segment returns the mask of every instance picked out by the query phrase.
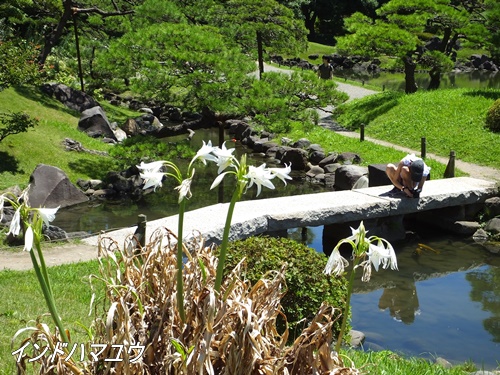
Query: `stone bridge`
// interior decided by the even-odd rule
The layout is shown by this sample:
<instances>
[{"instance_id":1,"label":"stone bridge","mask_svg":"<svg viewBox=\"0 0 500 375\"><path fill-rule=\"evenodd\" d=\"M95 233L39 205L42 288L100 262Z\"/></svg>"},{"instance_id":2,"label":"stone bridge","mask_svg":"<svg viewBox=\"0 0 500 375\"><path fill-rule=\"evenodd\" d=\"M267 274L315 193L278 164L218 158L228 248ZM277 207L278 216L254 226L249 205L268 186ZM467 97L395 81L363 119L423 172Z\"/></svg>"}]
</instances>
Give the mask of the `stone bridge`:
<instances>
[{"instance_id":1,"label":"stone bridge","mask_svg":"<svg viewBox=\"0 0 500 375\"><path fill-rule=\"evenodd\" d=\"M499 190L495 182L465 177L452 178L427 181L419 199L390 197L387 193L393 186L382 186L344 191L337 191L237 202L233 215L230 236L230 240L242 239L253 235L309 226L317 226L352 222L353 221L394 217L450 207L465 207L479 203L483 203L486 199L497 195ZM203 234L207 243L220 243L223 231L229 203L222 203L186 212L184 222L184 232L186 236L197 230ZM146 232L148 237L157 228L167 228L177 234L178 216L174 215L165 218L147 222ZM121 245L127 236L134 234L137 226L113 231L107 234ZM97 242L97 235L82 240L94 246Z\"/></svg>"}]
</instances>

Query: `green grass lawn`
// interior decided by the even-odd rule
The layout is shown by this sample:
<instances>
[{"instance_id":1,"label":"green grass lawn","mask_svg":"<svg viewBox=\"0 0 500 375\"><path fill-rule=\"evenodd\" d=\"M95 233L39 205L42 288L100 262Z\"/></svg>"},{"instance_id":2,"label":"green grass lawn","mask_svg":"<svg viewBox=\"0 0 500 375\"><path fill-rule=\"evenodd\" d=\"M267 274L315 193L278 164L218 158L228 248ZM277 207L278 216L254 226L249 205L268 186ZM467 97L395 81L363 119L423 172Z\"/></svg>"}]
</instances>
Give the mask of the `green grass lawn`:
<instances>
[{"instance_id":1,"label":"green grass lawn","mask_svg":"<svg viewBox=\"0 0 500 375\"><path fill-rule=\"evenodd\" d=\"M0 113L25 112L35 118L39 119L39 124L33 129L28 130L27 132L9 136L0 143L0 191L12 186L17 185L24 187L29 183L29 177L38 164L47 164L61 168L68 176L73 183L79 178L99 178L107 172L106 168L109 158L83 153L69 152L65 150L62 143L66 137L81 142L86 149L105 151L112 147L96 139L91 138L77 129L80 114L67 108L57 101L51 99L34 88L10 88L0 92ZM110 121L122 121L128 113L132 116L133 112L103 104L103 106L107 113Z\"/></svg>"},{"instance_id":2,"label":"green grass lawn","mask_svg":"<svg viewBox=\"0 0 500 375\"><path fill-rule=\"evenodd\" d=\"M500 133L493 133L484 126L486 113L488 109L500 95L500 90L483 90L449 89L451 90L421 91L411 95L389 92L380 94L342 105L338 110L338 121L345 126L355 129L362 123L366 124L365 135L387 141L416 150L420 149L421 138L425 136L427 143L427 152L447 157L451 150L455 151L457 159L481 165L500 168Z\"/></svg>"},{"instance_id":3,"label":"green grass lawn","mask_svg":"<svg viewBox=\"0 0 500 375\"><path fill-rule=\"evenodd\" d=\"M11 353L19 348L20 342L28 336L28 332L21 333L11 346L11 341L18 330L29 326L33 326L36 319L47 313L47 309L35 275L33 271L0 271L0 289L2 293L2 303L0 309L0 375L16 375L15 358ZM70 331L72 343L82 343L86 342L97 343L98 339L92 339L87 335L85 327L90 327L93 316L89 316L90 304L92 293L89 283L89 275L99 275L97 260L73 264L68 264L49 268L49 272L56 299L56 303L66 328ZM464 364L448 370L420 358L407 358L388 351L367 353L360 351L348 350L340 352L346 366L350 366L352 360L356 368L370 375L397 374L458 375L466 374L473 369L470 364ZM93 280L97 293L97 300L103 296L103 290L102 285L99 281ZM41 320L50 326L54 327L50 316L44 316Z\"/></svg>"},{"instance_id":4,"label":"green grass lawn","mask_svg":"<svg viewBox=\"0 0 500 375\"><path fill-rule=\"evenodd\" d=\"M40 317L42 322L47 323L53 330L54 324L50 316L47 309L44 298L35 275L34 271L8 271L0 271L0 287L2 299L0 306L0 364L0 374L15 374L15 358L11 353L19 347L22 340L29 336L29 332L22 333L13 343L15 349L11 348L12 340L18 330L35 325L35 321ZM56 300L56 305L64 325L70 332L72 342L80 343L90 341L85 327L90 327L93 317L89 315L92 292L89 280L89 274L98 275L98 261L92 261L53 267L49 268L49 275ZM93 279L96 290L102 292L96 298L102 298L103 294L102 284ZM25 257L30 257L27 252Z\"/></svg>"}]
</instances>

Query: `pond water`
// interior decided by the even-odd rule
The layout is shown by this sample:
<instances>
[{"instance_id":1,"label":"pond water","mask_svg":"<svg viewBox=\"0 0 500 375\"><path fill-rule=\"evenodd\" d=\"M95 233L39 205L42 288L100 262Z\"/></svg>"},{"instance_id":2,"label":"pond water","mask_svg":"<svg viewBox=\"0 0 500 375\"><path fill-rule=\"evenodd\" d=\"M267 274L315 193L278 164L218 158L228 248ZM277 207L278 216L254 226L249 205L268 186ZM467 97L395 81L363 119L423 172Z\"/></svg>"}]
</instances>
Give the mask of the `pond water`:
<instances>
[{"instance_id":1,"label":"pond water","mask_svg":"<svg viewBox=\"0 0 500 375\"><path fill-rule=\"evenodd\" d=\"M174 189L176 185L171 177L164 181L162 188L138 201L127 200L107 201L96 200L65 208L59 210L53 225L57 226L68 232L74 232L83 231L89 233L98 233L102 230L118 229L132 226L137 223L139 213L147 216L148 222L178 213L178 193ZM200 163L195 167L196 171L191 188L193 196L188 202L186 209L191 210L214 204L229 202L234 189L234 178L228 175L218 189L210 190L209 188L217 175L217 168L214 163L210 163L205 167ZM286 188L279 179L272 180L277 188L273 190L263 187L260 195L255 198L256 190L255 186L250 189L242 196L242 200L257 199L322 192L328 190L322 185L305 181L305 173L292 171L293 180L287 181ZM257 166L265 162L270 167L278 166L270 164L261 154L249 153L248 148L232 141L230 135L226 133L223 137L226 141L226 148L236 148L234 153L239 159L243 153L247 153L247 164ZM202 141L212 140L213 146L218 144L219 130L213 129L198 129L190 143L195 151L202 147ZM171 160L185 173L190 160ZM175 137L170 137L166 142L177 142L186 138L186 134Z\"/></svg>"},{"instance_id":2,"label":"pond water","mask_svg":"<svg viewBox=\"0 0 500 375\"><path fill-rule=\"evenodd\" d=\"M444 89L451 88L482 89L500 89L500 72L490 72L477 70L472 72L460 73L451 72L442 74L440 88ZM351 70L335 71L335 76L349 79L376 85L380 87L384 87L388 90L401 91L405 90L404 73L395 73L383 72L371 74L367 72L357 73ZM427 89L430 79L428 73L417 73L415 75L415 81L420 89Z\"/></svg>"},{"instance_id":3,"label":"pond water","mask_svg":"<svg viewBox=\"0 0 500 375\"><path fill-rule=\"evenodd\" d=\"M352 327L366 334L364 349L380 350L387 349L410 356L418 356L432 359L442 357L454 364L472 361L480 368L492 370L500 366L500 256L492 254L470 240L426 228L417 228L418 238L402 243L394 244L398 259L399 271L385 270L373 271L371 281L363 284L357 275L352 300ZM307 245L323 252L322 236L324 227L310 227L307 231ZM433 249L416 253L419 243L423 243ZM288 231L291 238L300 238L298 229Z\"/></svg>"}]
</instances>

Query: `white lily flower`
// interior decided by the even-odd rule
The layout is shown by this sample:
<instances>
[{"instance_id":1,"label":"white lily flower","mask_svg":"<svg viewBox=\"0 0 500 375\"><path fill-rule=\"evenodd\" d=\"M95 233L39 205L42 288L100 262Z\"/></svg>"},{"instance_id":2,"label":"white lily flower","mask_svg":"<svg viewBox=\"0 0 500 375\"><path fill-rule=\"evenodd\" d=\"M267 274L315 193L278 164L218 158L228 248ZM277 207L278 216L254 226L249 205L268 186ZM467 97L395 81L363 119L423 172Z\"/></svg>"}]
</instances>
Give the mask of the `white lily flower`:
<instances>
[{"instance_id":1,"label":"white lily flower","mask_svg":"<svg viewBox=\"0 0 500 375\"><path fill-rule=\"evenodd\" d=\"M378 271L379 266L382 265L382 268L386 269L390 266L393 271L398 269L397 263L397 259L392 245L388 242L382 239L377 238L377 244L370 243L368 252L366 254L376 271ZM387 249L384 245L385 242L387 245Z\"/></svg>"},{"instance_id":2,"label":"white lily flower","mask_svg":"<svg viewBox=\"0 0 500 375\"><path fill-rule=\"evenodd\" d=\"M248 173L244 177L248 179L249 181L247 188L249 188L255 183L257 186L257 197L260 194L262 185L270 189L274 189L275 187L271 181L269 181L275 177L269 170L270 169L265 168L266 164L262 164L262 165L258 167L250 166L248 168Z\"/></svg>"},{"instance_id":3,"label":"white lily flower","mask_svg":"<svg viewBox=\"0 0 500 375\"><path fill-rule=\"evenodd\" d=\"M20 213L21 205L15 212L13 216L12 220L10 224L9 231L7 235L11 234L14 236L18 236L20 232L21 228L20 217Z\"/></svg>"},{"instance_id":4,"label":"white lily flower","mask_svg":"<svg viewBox=\"0 0 500 375\"><path fill-rule=\"evenodd\" d=\"M191 165L196 159L200 159L203 163L205 165L207 164L206 161L212 161L216 162L217 160L216 156L212 154L216 148L212 146L211 140L210 139L206 145L204 141L202 141L203 145L194 157L191 162Z\"/></svg>"},{"instance_id":5,"label":"white lily flower","mask_svg":"<svg viewBox=\"0 0 500 375\"><path fill-rule=\"evenodd\" d=\"M161 187L162 185L162 181L165 174L165 173L158 172L152 171L144 171L146 172L140 174L140 176L144 181L145 179L145 183L143 187L144 190L150 188L150 187L154 187L154 191L156 191L157 187Z\"/></svg>"},{"instance_id":6,"label":"white lily flower","mask_svg":"<svg viewBox=\"0 0 500 375\"><path fill-rule=\"evenodd\" d=\"M30 224L27 229L24 236L25 243L24 246L23 251L27 251L29 252L33 249L34 236L33 230Z\"/></svg>"},{"instance_id":7,"label":"white lily flower","mask_svg":"<svg viewBox=\"0 0 500 375\"><path fill-rule=\"evenodd\" d=\"M354 242L356 246L358 245L361 240L366 238L366 233L369 231L366 231L364 225L362 220L357 230L351 227L352 235L346 238L346 240L350 240Z\"/></svg>"},{"instance_id":8,"label":"white lily flower","mask_svg":"<svg viewBox=\"0 0 500 375\"><path fill-rule=\"evenodd\" d=\"M5 199L4 195L0 195L0 221L2 221L3 217L3 211Z\"/></svg>"},{"instance_id":9,"label":"white lily flower","mask_svg":"<svg viewBox=\"0 0 500 375\"><path fill-rule=\"evenodd\" d=\"M218 168L218 174L219 174L225 169L233 164L234 156L231 154L233 153L235 149L234 148L228 149L226 147L224 141L221 148L217 147L216 146L213 150L213 154L215 155Z\"/></svg>"},{"instance_id":10,"label":"white lily flower","mask_svg":"<svg viewBox=\"0 0 500 375\"><path fill-rule=\"evenodd\" d=\"M179 196L178 203L181 203L184 198L188 198L187 199L191 198L192 194L190 190L190 186L192 181L192 176L191 178L185 179L182 182L179 186L175 187L175 189L179 191Z\"/></svg>"},{"instance_id":11,"label":"white lily flower","mask_svg":"<svg viewBox=\"0 0 500 375\"><path fill-rule=\"evenodd\" d=\"M362 282L368 282L370 281L372 269L371 264L369 260L362 262L359 266L363 268L363 273L361 279Z\"/></svg>"},{"instance_id":12,"label":"white lily flower","mask_svg":"<svg viewBox=\"0 0 500 375\"><path fill-rule=\"evenodd\" d=\"M158 173L160 170L164 165L165 161L156 161L148 163L141 162L141 164L136 167L141 171L145 173L147 172Z\"/></svg>"},{"instance_id":13,"label":"white lily flower","mask_svg":"<svg viewBox=\"0 0 500 375\"><path fill-rule=\"evenodd\" d=\"M369 260L373 266L375 270L376 271L378 272L378 270L381 263L384 267L385 262L384 260L387 256L388 255L385 248L380 246L375 245L371 243L370 242L368 251L366 254L369 258Z\"/></svg>"},{"instance_id":14,"label":"white lily flower","mask_svg":"<svg viewBox=\"0 0 500 375\"><path fill-rule=\"evenodd\" d=\"M38 208L37 210L39 213L43 221L46 226L49 226L49 223L55 219L56 212L57 212L60 207L59 205L57 208Z\"/></svg>"},{"instance_id":15,"label":"white lily flower","mask_svg":"<svg viewBox=\"0 0 500 375\"><path fill-rule=\"evenodd\" d=\"M397 262L397 258L394 250L391 244L387 241L383 239L379 238L378 239L378 246L384 248L385 250L385 255L386 255L383 260L383 267L384 269L388 267L389 265L392 270L398 270ZM384 242L388 246L386 247L384 246Z\"/></svg>"},{"instance_id":16,"label":"white lily flower","mask_svg":"<svg viewBox=\"0 0 500 375\"><path fill-rule=\"evenodd\" d=\"M222 181L226 174L230 173L232 172L225 172L220 174L219 174L214 181L211 186L210 189L211 190L219 185Z\"/></svg>"},{"instance_id":17,"label":"white lily flower","mask_svg":"<svg viewBox=\"0 0 500 375\"><path fill-rule=\"evenodd\" d=\"M347 260L345 258L341 256L340 252L335 248L332 252L329 258L326 266L323 272L328 275L332 273L337 276L339 276L343 274L345 269L349 264Z\"/></svg>"},{"instance_id":18,"label":"white lily flower","mask_svg":"<svg viewBox=\"0 0 500 375\"><path fill-rule=\"evenodd\" d=\"M291 180L293 179L288 175L291 171L291 163L288 165L285 164L285 168L269 168L269 170L272 174L278 178L286 185L286 179Z\"/></svg>"}]
</instances>

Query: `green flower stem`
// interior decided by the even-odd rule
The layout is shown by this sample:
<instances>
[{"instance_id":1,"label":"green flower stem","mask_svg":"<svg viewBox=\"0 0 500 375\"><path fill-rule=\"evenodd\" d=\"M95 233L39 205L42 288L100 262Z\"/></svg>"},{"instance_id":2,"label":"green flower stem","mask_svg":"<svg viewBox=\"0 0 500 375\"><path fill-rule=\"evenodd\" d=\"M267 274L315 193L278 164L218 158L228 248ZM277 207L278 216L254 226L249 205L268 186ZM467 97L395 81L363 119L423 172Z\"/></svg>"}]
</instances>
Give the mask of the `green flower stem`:
<instances>
[{"instance_id":1,"label":"green flower stem","mask_svg":"<svg viewBox=\"0 0 500 375\"><path fill-rule=\"evenodd\" d=\"M35 233L34 236L35 239L34 244L37 250L38 256L40 262L40 266L43 277L46 282L49 291L52 296L53 294L52 289L50 281L47 270L46 263L45 264L43 253L41 249L40 240L37 233ZM40 232L41 234L41 230L40 228Z\"/></svg>"},{"instance_id":2,"label":"green flower stem","mask_svg":"<svg viewBox=\"0 0 500 375\"><path fill-rule=\"evenodd\" d=\"M347 292L346 303L343 314L342 319L341 327L338 339L335 348L335 352L339 353L345 331L350 310L350 303L352 292L355 272L355 268L357 264L356 260L354 260L348 283L348 288Z\"/></svg>"},{"instance_id":3,"label":"green flower stem","mask_svg":"<svg viewBox=\"0 0 500 375\"><path fill-rule=\"evenodd\" d=\"M216 273L215 288L216 291L219 292L221 287L226 255L231 224L233 214L236 202L240 199L245 183L240 182L238 181L229 206L224 229L222 243L221 242L220 252L218 260L218 264Z\"/></svg>"},{"instance_id":4,"label":"green flower stem","mask_svg":"<svg viewBox=\"0 0 500 375\"><path fill-rule=\"evenodd\" d=\"M69 343L70 342L67 335L57 310L51 289L50 289L48 277L44 261L43 260L43 255L41 255L41 251L39 243L36 243L35 247L36 246L38 253L41 257L40 262L42 265L42 271L40 268L37 259L32 249L30 252L30 254L35 272L42 290L43 294L53 320L57 327L58 327L59 333L63 341L64 342ZM43 278L46 274L47 279Z\"/></svg>"},{"instance_id":5,"label":"green flower stem","mask_svg":"<svg viewBox=\"0 0 500 375\"><path fill-rule=\"evenodd\" d=\"M177 250L177 301L178 309L182 322L185 322L186 318L184 309L183 286L183 227L184 215L186 203L186 199L183 199L179 204L178 227Z\"/></svg>"}]
</instances>

